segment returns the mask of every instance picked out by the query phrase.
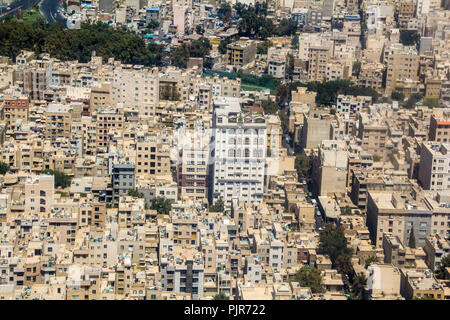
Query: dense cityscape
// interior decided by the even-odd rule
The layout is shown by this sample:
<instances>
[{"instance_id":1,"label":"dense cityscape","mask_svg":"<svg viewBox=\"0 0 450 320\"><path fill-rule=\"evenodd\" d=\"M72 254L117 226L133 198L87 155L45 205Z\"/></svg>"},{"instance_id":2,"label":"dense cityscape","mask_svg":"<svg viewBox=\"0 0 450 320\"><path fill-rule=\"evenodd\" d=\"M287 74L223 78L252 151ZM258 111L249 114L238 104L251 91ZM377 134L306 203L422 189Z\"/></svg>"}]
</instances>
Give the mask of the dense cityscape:
<instances>
[{"instance_id":1,"label":"dense cityscape","mask_svg":"<svg viewBox=\"0 0 450 320\"><path fill-rule=\"evenodd\" d=\"M0 300L450 300L450 0L206 0L0 0Z\"/></svg>"}]
</instances>

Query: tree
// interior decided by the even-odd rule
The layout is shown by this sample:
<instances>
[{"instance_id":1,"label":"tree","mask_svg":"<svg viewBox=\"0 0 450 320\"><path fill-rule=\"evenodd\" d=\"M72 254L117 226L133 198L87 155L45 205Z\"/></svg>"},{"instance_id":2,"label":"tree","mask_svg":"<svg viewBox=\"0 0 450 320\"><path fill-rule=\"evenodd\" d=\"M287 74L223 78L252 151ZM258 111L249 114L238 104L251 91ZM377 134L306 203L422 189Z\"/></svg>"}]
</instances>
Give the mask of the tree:
<instances>
[{"instance_id":1,"label":"tree","mask_svg":"<svg viewBox=\"0 0 450 320\"><path fill-rule=\"evenodd\" d=\"M205 60L206 56L210 53L211 45L208 39L204 38L200 38L200 39L192 41L190 45L185 43L175 49L172 53L171 58L172 64L180 68L186 68L188 59L191 57L200 57Z\"/></svg>"},{"instance_id":2,"label":"tree","mask_svg":"<svg viewBox=\"0 0 450 320\"><path fill-rule=\"evenodd\" d=\"M423 99L423 95L419 93L414 93L410 95L404 106L407 108L414 108L419 101Z\"/></svg>"},{"instance_id":3,"label":"tree","mask_svg":"<svg viewBox=\"0 0 450 320\"><path fill-rule=\"evenodd\" d=\"M291 44L292 48L297 49L298 49L299 45L299 37L296 33L296 36L295 34L291 41Z\"/></svg>"},{"instance_id":4,"label":"tree","mask_svg":"<svg viewBox=\"0 0 450 320\"><path fill-rule=\"evenodd\" d=\"M9 170L10 169L10 165L4 162L0 161L0 174L2 175L6 174Z\"/></svg>"},{"instance_id":5,"label":"tree","mask_svg":"<svg viewBox=\"0 0 450 320\"><path fill-rule=\"evenodd\" d=\"M309 267L303 266L303 267L299 269L295 275L295 280L303 287L310 287L313 294L314 293L322 293L325 291L321 284L322 282L322 278L321 271L318 269L314 267Z\"/></svg>"},{"instance_id":6,"label":"tree","mask_svg":"<svg viewBox=\"0 0 450 320\"><path fill-rule=\"evenodd\" d=\"M272 42L269 40L265 40L257 45L257 54L267 54L268 52L268 48L272 46Z\"/></svg>"},{"instance_id":7,"label":"tree","mask_svg":"<svg viewBox=\"0 0 450 320\"><path fill-rule=\"evenodd\" d=\"M295 60L293 55L292 54L288 54L287 57L286 75L286 78L290 80L292 80L294 72L295 64Z\"/></svg>"},{"instance_id":8,"label":"tree","mask_svg":"<svg viewBox=\"0 0 450 320\"><path fill-rule=\"evenodd\" d=\"M262 100L260 103L260 105L263 109L265 114L276 114L279 109L278 105L270 99L266 100Z\"/></svg>"},{"instance_id":9,"label":"tree","mask_svg":"<svg viewBox=\"0 0 450 320\"><path fill-rule=\"evenodd\" d=\"M374 162L378 162L381 161L381 156L377 155L379 154L374 154L372 157L372 158Z\"/></svg>"},{"instance_id":10,"label":"tree","mask_svg":"<svg viewBox=\"0 0 450 320\"><path fill-rule=\"evenodd\" d=\"M365 268L367 269L371 264L379 262L378 258L374 255L369 257L365 260Z\"/></svg>"},{"instance_id":11,"label":"tree","mask_svg":"<svg viewBox=\"0 0 450 320\"><path fill-rule=\"evenodd\" d=\"M295 168L297 171L298 177L305 177L309 176L311 169L312 165L311 158L309 157L305 154L297 154L295 160Z\"/></svg>"},{"instance_id":12,"label":"tree","mask_svg":"<svg viewBox=\"0 0 450 320\"><path fill-rule=\"evenodd\" d=\"M365 275L361 272L354 277L352 282L351 285L351 295L352 299L359 300L363 300L364 296L364 292L367 281L367 279Z\"/></svg>"},{"instance_id":13,"label":"tree","mask_svg":"<svg viewBox=\"0 0 450 320\"><path fill-rule=\"evenodd\" d=\"M397 90L394 90L391 94L391 98L394 100L399 101L403 101L405 97L403 93Z\"/></svg>"},{"instance_id":14,"label":"tree","mask_svg":"<svg viewBox=\"0 0 450 320\"><path fill-rule=\"evenodd\" d=\"M229 297L227 296L222 292L218 294L216 294L213 298L213 300L229 300Z\"/></svg>"},{"instance_id":15,"label":"tree","mask_svg":"<svg viewBox=\"0 0 450 320\"><path fill-rule=\"evenodd\" d=\"M69 186L70 186L72 177L69 176L63 173L64 172L49 170L43 170L41 173L54 176L54 187L56 188L60 187L64 189L65 188Z\"/></svg>"},{"instance_id":16,"label":"tree","mask_svg":"<svg viewBox=\"0 0 450 320\"><path fill-rule=\"evenodd\" d=\"M334 268L335 268L341 273L349 275L353 270L351 262L352 249L347 247L347 240L344 233L344 230L341 226L337 227L333 224L327 223L320 233L319 240L320 238L320 243L318 249L318 253L322 254L326 254L329 256Z\"/></svg>"},{"instance_id":17,"label":"tree","mask_svg":"<svg viewBox=\"0 0 450 320\"><path fill-rule=\"evenodd\" d=\"M419 44L420 40L420 35L418 31L416 30L400 30L400 41L403 45L410 46L416 46Z\"/></svg>"},{"instance_id":18,"label":"tree","mask_svg":"<svg viewBox=\"0 0 450 320\"><path fill-rule=\"evenodd\" d=\"M152 18L148 24L147 23L147 28L151 30L157 29L159 26L159 22L153 19Z\"/></svg>"},{"instance_id":19,"label":"tree","mask_svg":"<svg viewBox=\"0 0 450 320\"><path fill-rule=\"evenodd\" d=\"M447 255L441 258L441 261L435 271L435 276L439 279L445 279L446 269L446 268L450 267L450 254L447 254Z\"/></svg>"},{"instance_id":20,"label":"tree","mask_svg":"<svg viewBox=\"0 0 450 320\"><path fill-rule=\"evenodd\" d=\"M139 198L144 198L144 194L137 189L129 189L127 193L128 196L131 196Z\"/></svg>"},{"instance_id":21,"label":"tree","mask_svg":"<svg viewBox=\"0 0 450 320\"><path fill-rule=\"evenodd\" d=\"M359 61L355 61L352 66L352 72L355 76L359 76L361 68L361 62Z\"/></svg>"},{"instance_id":22,"label":"tree","mask_svg":"<svg viewBox=\"0 0 450 320\"><path fill-rule=\"evenodd\" d=\"M197 25L196 28L196 33L199 34L203 35L205 31L204 30L203 26L201 25Z\"/></svg>"},{"instance_id":23,"label":"tree","mask_svg":"<svg viewBox=\"0 0 450 320\"><path fill-rule=\"evenodd\" d=\"M232 10L230 4L226 2L223 2L217 12L218 17L226 23L229 23L231 20L231 16Z\"/></svg>"},{"instance_id":24,"label":"tree","mask_svg":"<svg viewBox=\"0 0 450 320\"><path fill-rule=\"evenodd\" d=\"M410 233L408 245L411 248L416 248L415 239L414 231L414 227L412 227L410 231Z\"/></svg>"},{"instance_id":25,"label":"tree","mask_svg":"<svg viewBox=\"0 0 450 320\"><path fill-rule=\"evenodd\" d=\"M218 47L218 51L222 54L225 54L227 51L227 47L230 42L231 44L230 40L226 39L222 40L221 40Z\"/></svg>"},{"instance_id":26,"label":"tree","mask_svg":"<svg viewBox=\"0 0 450 320\"><path fill-rule=\"evenodd\" d=\"M439 107L439 101L437 99L433 98L425 98L423 102L423 105L433 108Z\"/></svg>"},{"instance_id":27,"label":"tree","mask_svg":"<svg viewBox=\"0 0 450 320\"><path fill-rule=\"evenodd\" d=\"M97 55L106 59L113 57L123 63L132 64L139 64L148 66L153 65L152 53L147 46L143 38L131 32L114 28L104 23L82 23L80 29L64 29L63 25L59 23L48 24L42 19L37 19L35 22L28 24L16 21L5 21L0 24L0 55L9 57L14 60L21 50L27 50L34 51L36 55L45 52L49 53L52 57L63 60L77 60L83 63L90 61L92 53L95 49Z\"/></svg>"},{"instance_id":28,"label":"tree","mask_svg":"<svg viewBox=\"0 0 450 320\"><path fill-rule=\"evenodd\" d=\"M347 205L348 206L342 207L340 208L342 216L343 215L351 215L352 213L352 212L351 208Z\"/></svg>"},{"instance_id":29,"label":"tree","mask_svg":"<svg viewBox=\"0 0 450 320\"><path fill-rule=\"evenodd\" d=\"M223 202L222 198L219 198L211 207L210 205L209 211L212 212L223 212L225 208L224 204L224 200Z\"/></svg>"},{"instance_id":30,"label":"tree","mask_svg":"<svg viewBox=\"0 0 450 320\"><path fill-rule=\"evenodd\" d=\"M151 207L149 207L153 210L156 210L158 214L163 214L167 215L170 213L173 201L174 200L168 199L167 199L164 197L159 197L152 199L151 203Z\"/></svg>"},{"instance_id":31,"label":"tree","mask_svg":"<svg viewBox=\"0 0 450 320\"><path fill-rule=\"evenodd\" d=\"M289 119L285 111L281 110L279 110L278 113L278 115L280 119L281 125L283 132L287 132L288 130Z\"/></svg>"}]
</instances>

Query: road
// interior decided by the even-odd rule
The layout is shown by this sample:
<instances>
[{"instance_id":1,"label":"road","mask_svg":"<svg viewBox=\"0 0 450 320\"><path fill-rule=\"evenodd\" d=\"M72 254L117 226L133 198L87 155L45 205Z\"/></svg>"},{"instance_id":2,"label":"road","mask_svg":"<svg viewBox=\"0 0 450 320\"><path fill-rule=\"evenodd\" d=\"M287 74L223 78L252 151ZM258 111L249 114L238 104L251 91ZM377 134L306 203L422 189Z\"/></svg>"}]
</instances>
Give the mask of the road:
<instances>
[{"instance_id":1,"label":"road","mask_svg":"<svg viewBox=\"0 0 450 320\"><path fill-rule=\"evenodd\" d=\"M16 15L19 8L23 11L24 11L30 8L40 1L38 0L17 0L15 1L14 1L8 5L6 4L1 6L0 9L0 21L2 21L6 16L11 15Z\"/></svg>"},{"instance_id":2,"label":"road","mask_svg":"<svg viewBox=\"0 0 450 320\"><path fill-rule=\"evenodd\" d=\"M66 26L66 18L62 15L58 9L59 9L61 4L60 0L43 0L40 5L40 10L41 14L48 23L59 22Z\"/></svg>"},{"instance_id":3,"label":"road","mask_svg":"<svg viewBox=\"0 0 450 320\"><path fill-rule=\"evenodd\" d=\"M48 23L52 23L56 21L61 23L66 27L66 19L58 10L61 4L60 0L43 0L40 4L40 13ZM14 10L19 8L24 11L32 7L41 0L17 0L9 5L5 5L0 8L0 15L8 11L8 13L0 17L1 22L6 16L11 15L16 15L18 10ZM11 9L6 9L9 7Z\"/></svg>"}]
</instances>

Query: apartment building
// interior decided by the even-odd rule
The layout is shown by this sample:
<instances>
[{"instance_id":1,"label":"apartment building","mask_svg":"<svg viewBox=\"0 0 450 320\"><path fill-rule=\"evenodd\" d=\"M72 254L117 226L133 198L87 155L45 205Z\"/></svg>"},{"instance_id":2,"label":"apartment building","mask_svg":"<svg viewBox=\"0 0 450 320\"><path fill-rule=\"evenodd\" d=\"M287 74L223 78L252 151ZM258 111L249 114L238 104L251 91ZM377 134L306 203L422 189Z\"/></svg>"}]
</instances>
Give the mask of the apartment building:
<instances>
[{"instance_id":1,"label":"apartment building","mask_svg":"<svg viewBox=\"0 0 450 320\"><path fill-rule=\"evenodd\" d=\"M245 109L240 106L239 99L233 98L225 98L215 101L212 130L214 142L212 146L212 175L213 183L209 201L214 202L222 196L227 208L231 207L233 197L237 197L243 200L251 202L261 202L263 198L263 192L267 143L266 128L266 122L264 118L262 109L253 108Z\"/></svg>"},{"instance_id":2,"label":"apartment building","mask_svg":"<svg viewBox=\"0 0 450 320\"><path fill-rule=\"evenodd\" d=\"M256 54L256 48L257 46L255 41L249 40L245 40L241 39L241 40L228 44L227 49L225 61L229 65L235 66L242 67L254 62Z\"/></svg>"},{"instance_id":3,"label":"apartment building","mask_svg":"<svg viewBox=\"0 0 450 320\"><path fill-rule=\"evenodd\" d=\"M362 142L362 149L369 153L373 156L377 155L382 160L386 160L388 152L386 146L388 135L388 127L380 118L375 115L370 115L366 113L359 113L359 132L358 136Z\"/></svg>"},{"instance_id":4,"label":"apartment building","mask_svg":"<svg viewBox=\"0 0 450 320\"><path fill-rule=\"evenodd\" d=\"M361 112L363 108L369 105L372 101L372 97L368 96L354 96L344 95L340 94L342 95L338 95L336 105L336 112L341 113L348 115L354 115Z\"/></svg>"},{"instance_id":5,"label":"apartment building","mask_svg":"<svg viewBox=\"0 0 450 320\"><path fill-rule=\"evenodd\" d=\"M171 176L170 165L170 149L168 139L161 135L149 135L148 137L140 136L137 141L136 146L136 176L139 178L150 178L160 176Z\"/></svg>"},{"instance_id":6,"label":"apartment building","mask_svg":"<svg viewBox=\"0 0 450 320\"><path fill-rule=\"evenodd\" d=\"M72 116L73 110L69 105L55 104L49 104L46 110L45 117L45 139L53 141L57 138L65 138L67 139L71 137L72 120Z\"/></svg>"},{"instance_id":7,"label":"apartment building","mask_svg":"<svg viewBox=\"0 0 450 320\"><path fill-rule=\"evenodd\" d=\"M394 91L396 87L398 82L407 81L418 81L419 59L417 52L412 50L405 47L400 50L394 50L393 53L389 54L387 58L387 65L386 88L386 94L390 94Z\"/></svg>"},{"instance_id":8,"label":"apartment building","mask_svg":"<svg viewBox=\"0 0 450 320\"><path fill-rule=\"evenodd\" d=\"M136 181L135 176L135 165L129 162L127 163L116 163L112 164L111 181L113 189L113 202L118 202L120 196L127 195L129 189L135 189L135 185Z\"/></svg>"},{"instance_id":9,"label":"apartment building","mask_svg":"<svg viewBox=\"0 0 450 320\"><path fill-rule=\"evenodd\" d=\"M23 122L27 122L29 113L29 103L28 96L24 95L14 95L7 94L0 98L0 105L2 121L4 118L9 128L15 121L20 119Z\"/></svg>"},{"instance_id":10,"label":"apartment building","mask_svg":"<svg viewBox=\"0 0 450 320\"><path fill-rule=\"evenodd\" d=\"M450 189L450 173L448 169L450 165L450 144L448 143L443 144L428 142L421 144L420 153L420 160L418 176L418 180L425 190L446 190Z\"/></svg>"},{"instance_id":11,"label":"apartment building","mask_svg":"<svg viewBox=\"0 0 450 320\"><path fill-rule=\"evenodd\" d=\"M113 132L118 132L123 133L124 119L123 109L119 108L99 108L94 116L96 128L96 138L97 152L106 152L108 148L110 140L110 134L113 134Z\"/></svg>"},{"instance_id":12,"label":"apartment building","mask_svg":"<svg viewBox=\"0 0 450 320\"><path fill-rule=\"evenodd\" d=\"M140 115L145 115L145 107L157 104L159 101L159 86L158 73L157 69L148 69L141 66L133 66L123 65L114 69L114 80L111 87L111 102L114 106L120 103L126 106L134 107L139 111Z\"/></svg>"},{"instance_id":13,"label":"apartment building","mask_svg":"<svg viewBox=\"0 0 450 320\"><path fill-rule=\"evenodd\" d=\"M433 114L430 119L430 125L428 137L429 141L445 143L450 143L450 113L446 112L442 112L441 115L437 115Z\"/></svg>"},{"instance_id":14,"label":"apartment building","mask_svg":"<svg viewBox=\"0 0 450 320\"><path fill-rule=\"evenodd\" d=\"M49 213L53 205L54 199L54 176L43 176L35 176L29 177L26 181L24 188L25 196L25 210L28 214L33 215L44 215Z\"/></svg>"},{"instance_id":15,"label":"apartment building","mask_svg":"<svg viewBox=\"0 0 450 320\"><path fill-rule=\"evenodd\" d=\"M326 80L327 67L331 54L330 47L326 46L313 46L309 48L308 59L308 82L318 81L321 82Z\"/></svg>"},{"instance_id":16,"label":"apartment building","mask_svg":"<svg viewBox=\"0 0 450 320\"><path fill-rule=\"evenodd\" d=\"M319 145L317 154L313 161L312 168L312 177L315 183L314 184L316 187L314 191L317 195L324 196L337 192L341 190L345 190L347 182L348 153L346 149L346 145L344 141L328 140L322 140L321 144Z\"/></svg>"},{"instance_id":17,"label":"apartment building","mask_svg":"<svg viewBox=\"0 0 450 320\"><path fill-rule=\"evenodd\" d=\"M442 258L447 257L450 253L450 243L448 239L443 238L436 234L434 235L427 236L426 241L424 248L423 248L426 254L426 262L428 267L433 271L440 267Z\"/></svg>"},{"instance_id":18,"label":"apartment building","mask_svg":"<svg viewBox=\"0 0 450 320\"><path fill-rule=\"evenodd\" d=\"M189 293L192 299L201 299L203 296L204 273L203 260L201 256L191 251L185 250L176 252L176 254L167 254L162 257L160 264L161 280L162 290L177 293Z\"/></svg>"}]
</instances>

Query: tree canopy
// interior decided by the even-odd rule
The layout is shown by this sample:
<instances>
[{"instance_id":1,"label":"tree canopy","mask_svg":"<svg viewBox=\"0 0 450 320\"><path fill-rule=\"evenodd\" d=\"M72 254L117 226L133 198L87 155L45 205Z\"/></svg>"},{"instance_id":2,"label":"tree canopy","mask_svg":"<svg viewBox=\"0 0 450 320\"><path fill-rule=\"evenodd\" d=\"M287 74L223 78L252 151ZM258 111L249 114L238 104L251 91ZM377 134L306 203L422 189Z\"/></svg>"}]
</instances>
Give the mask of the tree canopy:
<instances>
[{"instance_id":1,"label":"tree canopy","mask_svg":"<svg viewBox=\"0 0 450 320\"><path fill-rule=\"evenodd\" d=\"M349 275L353 269L351 262L352 249L347 247L347 240L344 233L344 230L341 226L337 227L333 224L330 223L325 225L325 226L320 233L320 242L318 250L318 253L325 254L329 256L333 266L336 269L341 273Z\"/></svg>"},{"instance_id":2,"label":"tree canopy","mask_svg":"<svg viewBox=\"0 0 450 320\"><path fill-rule=\"evenodd\" d=\"M410 231L409 241L408 242L408 246L411 248L416 248L415 238L414 231L414 227L412 227Z\"/></svg>"},{"instance_id":3,"label":"tree canopy","mask_svg":"<svg viewBox=\"0 0 450 320\"><path fill-rule=\"evenodd\" d=\"M51 175L55 176L54 177L54 187L56 188L60 187L64 189L64 188L69 187L71 183L72 177L69 176L63 173L64 172L49 170L44 170L40 173Z\"/></svg>"},{"instance_id":4,"label":"tree canopy","mask_svg":"<svg viewBox=\"0 0 450 320\"><path fill-rule=\"evenodd\" d=\"M204 38L201 38L197 40L193 40L190 44L184 43L176 48L172 53L171 58L172 64L180 68L186 68L188 59L191 57L196 57L205 59L205 58L209 53L211 48L211 44L210 44L208 39Z\"/></svg>"},{"instance_id":5,"label":"tree canopy","mask_svg":"<svg viewBox=\"0 0 450 320\"><path fill-rule=\"evenodd\" d=\"M400 41L403 45L410 46L416 46L419 44L420 40L420 35L418 31L416 30L400 30Z\"/></svg>"},{"instance_id":6,"label":"tree canopy","mask_svg":"<svg viewBox=\"0 0 450 320\"><path fill-rule=\"evenodd\" d=\"M10 165L6 163L1 161L0 164L0 174L2 175L6 174L9 170L10 169Z\"/></svg>"},{"instance_id":7,"label":"tree canopy","mask_svg":"<svg viewBox=\"0 0 450 320\"><path fill-rule=\"evenodd\" d=\"M449 267L450 267L450 254L447 254L447 255L441 258L441 261L438 267L435 272L436 277L439 279L445 279L445 269Z\"/></svg>"},{"instance_id":8,"label":"tree canopy","mask_svg":"<svg viewBox=\"0 0 450 320\"><path fill-rule=\"evenodd\" d=\"M154 210L156 210L158 214L163 214L167 215L170 214L171 209L173 201L174 200L168 199L167 199L164 197L157 197L153 199L152 198L150 210L151 209Z\"/></svg>"},{"instance_id":9,"label":"tree canopy","mask_svg":"<svg viewBox=\"0 0 450 320\"><path fill-rule=\"evenodd\" d=\"M321 284L322 282L322 278L321 271L318 269L314 267L308 267L304 266L300 269L299 269L295 275L295 280L303 287L310 287L313 294L314 293L322 293L325 291Z\"/></svg>"},{"instance_id":10,"label":"tree canopy","mask_svg":"<svg viewBox=\"0 0 450 320\"><path fill-rule=\"evenodd\" d=\"M89 61L94 50L97 55L107 59L112 57L124 63L135 64L149 66L160 64L160 52L151 51L140 36L127 31L113 28L103 23L82 23L80 29L64 29L63 25L58 23L48 24L42 19L38 19L33 23L29 24L25 24L21 22L8 20L0 24L0 54L15 59L22 49L32 51L38 54L45 52L49 53L52 57L63 60L77 60L84 63Z\"/></svg>"},{"instance_id":11,"label":"tree canopy","mask_svg":"<svg viewBox=\"0 0 450 320\"><path fill-rule=\"evenodd\" d=\"M224 204L224 200L223 202L222 198L219 198L211 207L210 205L209 211L212 212L223 212L225 208Z\"/></svg>"}]
</instances>

